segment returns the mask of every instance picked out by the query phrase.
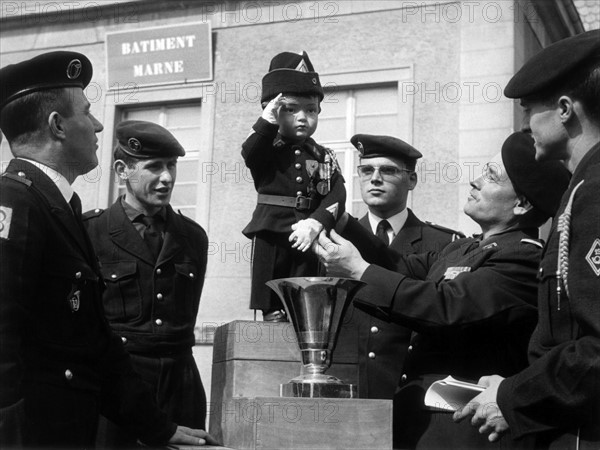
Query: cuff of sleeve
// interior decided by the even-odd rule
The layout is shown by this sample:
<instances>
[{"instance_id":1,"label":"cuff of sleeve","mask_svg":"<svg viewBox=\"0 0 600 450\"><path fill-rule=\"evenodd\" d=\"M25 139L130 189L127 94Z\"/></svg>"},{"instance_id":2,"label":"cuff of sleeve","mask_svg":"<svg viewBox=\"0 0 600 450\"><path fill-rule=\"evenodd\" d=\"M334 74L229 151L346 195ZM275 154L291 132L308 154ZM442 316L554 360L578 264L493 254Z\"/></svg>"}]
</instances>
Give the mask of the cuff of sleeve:
<instances>
[{"instance_id":1,"label":"cuff of sleeve","mask_svg":"<svg viewBox=\"0 0 600 450\"><path fill-rule=\"evenodd\" d=\"M510 377L503 380L498 387L496 402L506 421L508 422L512 437L515 439L522 435L517 424L515 422L512 415L511 400L514 396L513 385L514 377Z\"/></svg>"},{"instance_id":2,"label":"cuff of sleeve","mask_svg":"<svg viewBox=\"0 0 600 450\"><path fill-rule=\"evenodd\" d=\"M335 227L336 221L333 216L329 211L323 209L317 209L310 217L316 220L321 223L326 230L329 231Z\"/></svg>"},{"instance_id":3,"label":"cuff of sleeve","mask_svg":"<svg viewBox=\"0 0 600 450\"><path fill-rule=\"evenodd\" d=\"M279 125L269 123L269 122L261 117L260 116L253 126L254 131L259 134L263 136L269 137L271 136L275 138L279 129Z\"/></svg>"}]
</instances>

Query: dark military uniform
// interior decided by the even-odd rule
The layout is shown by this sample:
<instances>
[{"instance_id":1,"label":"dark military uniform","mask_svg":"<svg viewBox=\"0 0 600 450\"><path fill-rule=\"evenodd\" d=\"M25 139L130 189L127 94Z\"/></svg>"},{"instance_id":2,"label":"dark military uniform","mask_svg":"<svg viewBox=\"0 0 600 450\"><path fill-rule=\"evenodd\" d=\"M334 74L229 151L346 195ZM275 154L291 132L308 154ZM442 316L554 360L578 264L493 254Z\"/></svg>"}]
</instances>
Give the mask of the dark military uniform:
<instances>
[{"instance_id":1,"label":"dark military uniform","mask_svg":"<svg viewBox=\"0 0 600 450\"><path fill-rule=\"evenodd\" d=\"M166 220L163 245L157 260L153 256L148 246L125 213L121 198L108 209L91 211L84 216L84 221L101 264L102 276L106 284L103 300L105 314L112 328L121 338L130 354L135 368L152 388L158 403L177 424L204 430L206 411L206 397L192 352L195 341L194 330L206 269L208 240L205 232L198 224L182 215L176 214L169 205L166 210Z\"/></svg>"},{"instance_id":2,"label":"dark military uniform","mask_svg":"<svg viewBox=\"0 0 600 450\"><path fill-rule=\"evenodd\" d=\"M301 252L292 248L288 238L292 231L291 226L300 220L312 218L318 221L327 229L333 228L336 219L343 212L345 200L344 181L330 152L310 138L300 144L291 144L278 136L278 125L272 124L260 117L253 127L254 131L242 145L242 155L252 174L258 195L258 203L250 222L243 231L246 236L254 239L251 309L267 310L280 308L280 302L275 295L264 283L272 279L294 276L315 276L319 274L318 260L312 252ZM329 184L329 194L321 195L317 190L318 182L327 183L324 179L323 167L328 154L332 159L333 172ZM280 202L284 197L294 202L284 206ZM330 212L327 207L337 208L337 215Z\"/></svg>"},{"instance_id":3,"label":"dark military uniform","mask_svg":"<svg viewBox=\"0 0 600 450\"><path fill-rule=\"evenodd\" d=\"M392 399L402 373L402 367L411 335L410 329L374 317L351 305L345 314L343 326L340 331L337 347L341 349L350 346L358 350L359 376L359 398L369 398ZM407 218L403 227L388 247L404 255L434 251L440 251L457 236L453 231L424 223L409 209ZM368 230L372 231L367 214L358 222ZM357 298L367 300L359 291Z\"/></svg>"},{"instance_id":4,"label":"dark military uniform","mask_svg":"<svg viewBox=\"0 0 600 450\"><path fill-rule=\"evenodd\" d=\"M369 266L361 280L379 288L380 296L367 302L356 299L355 305L384 320L389 320L415 330L409 347L394 404L394 446L463 448L486 446L486 438L467 426L460 432L448 413L434 413L423 410L424 393L432 382L450 375L476 382L479 377L490 373L513 374L527 365L526 350L528 341L536 320L536 283L535 276L541 255L541 243L533 238L537 233L536 229L526 230L512 230L492 236L483 242L473 238L461 239L449 244L442 252L399 257L399 274L374 265Z\"/></svg>"},{"instance_id":5,"label":"dark military uniform","mask_svg":"<svg viewBox=\"0 0 600 450\"><path fill-rule=\"evenodd\" d=\"M2 294L0 305L1 386L0 395L0 439L3 445L58 446L72 445L81 447L93 445L99 411L118 423L128 424L132 432L148 443L166 443L177 429L156 406L151 395L132 368L129 358L119 338L112 333L103 315L101 296L102 281L95 254L82 224L51 179L31 164L17 159L12 161L0 180L1 225L0 230L0 283Z\"/></svg>"},{"instance_id":6,"label":"dark military uniform","mask_svg":"<svg viewBox=\"0 0 600 450\"><path fill-rule=\"evenodd\" d=\"M539 270L539 321L531 340L529 351L530 367L500 383L497 400L503 414L508 422L513 437L520 438L532 435L536 447L547 446L553 442L553 448L598 448L600 440L600 173L600 143L594 146L579 163L552 227ZM559 219L566 210L570 210L570 243L567 254L560 247ZM563 281L558 294L556 273L561 250L568 269L567 290Z\"/></svg>"}]
</instances>

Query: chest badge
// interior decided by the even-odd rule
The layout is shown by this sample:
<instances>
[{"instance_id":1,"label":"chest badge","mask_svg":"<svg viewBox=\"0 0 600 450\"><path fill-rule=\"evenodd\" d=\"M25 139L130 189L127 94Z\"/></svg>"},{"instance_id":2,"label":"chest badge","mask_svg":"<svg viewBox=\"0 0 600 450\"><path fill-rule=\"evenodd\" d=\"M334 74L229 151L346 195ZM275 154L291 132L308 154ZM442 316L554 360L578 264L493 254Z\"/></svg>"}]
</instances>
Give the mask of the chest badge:
<instances>
[{"instance_id":1,"label":"chest badge","mask_svg":"<svg viewBox=\"0 0 600 450\"><path fill-rule=\"evenodd\" d=\"M600 238L597 238L592 245L589 251L586 256L586 259L596 276L600 276Z\"/></svg>"},{"instance_id":2,"label":"chest badge","mask_svg":"<svg viewBox=\"0 0 600 450\"><path fill-rule=\"evenodd\" d=\"M459 274L465 272L469 272L471 271L471 267L465 266L460 266L456 267L448 267L445 272L444 275L444 279L447 280L452 280L456 278Z\"/></svg>"},{"instance_id":3,"label":"chest badge","mask_svg":"<svg viewBox=\"0 0 600 450\"><path fill-rule=\"evenodd\" d=\"M317 161L313 160L306 160L306 170L309 176L312 178L318 170L319 168L319 164Z\"/></svg>"},{"instance_id":4,"label":"chest badge","mask_svg":"<svg viewBox=\"0 0 600 450\"><path fill-rule=\"evenodd\" d=\"M75 286L74 285L68 297L68 299L69 305L72 312L76 312L79 310L80 306L80 299L81 291Z\"/></svg>"}]
</instances>

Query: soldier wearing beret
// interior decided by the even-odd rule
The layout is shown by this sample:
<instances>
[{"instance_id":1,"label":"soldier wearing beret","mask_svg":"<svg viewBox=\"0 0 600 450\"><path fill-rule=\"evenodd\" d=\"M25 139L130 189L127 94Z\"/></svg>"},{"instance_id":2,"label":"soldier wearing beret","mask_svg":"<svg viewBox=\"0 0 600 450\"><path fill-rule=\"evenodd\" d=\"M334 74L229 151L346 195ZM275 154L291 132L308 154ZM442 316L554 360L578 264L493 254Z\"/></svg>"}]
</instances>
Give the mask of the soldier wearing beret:
<instances>
[{"instance_id":1,"label":"soldier wearing beret","mask_svg":"<svg viewBox=\"0 0 600 450\"><path fill-rule=\"evenodd\" d=\"M360 164L357 168L362 198L368 207L368 213L358 221L363 227L379 237L392 249L404 255L441 250L460 234L448 229L423 222L406 206L408 194L417 185L416 161L423 156L420 152L405 142L395 137L358 134L350 139L359 152ZM345 315L344 324L339 334L337 347L352 345L358 349L359 373L359 397L364 398L392 399L402 372L402 366L410 341L411 329L378 319L351 305Z\"/></svg>"},{"instance_id":2,"label":"soldier wearing beret","mask_svg":"<svg viewBox=\"0 0 600 450\"><path fill-rule=\"evenodd\" d=\"M562 159L573 175L553 223L538 274L539 285L538 292L539 316L538 323L529 345L529 367L505 380L500 376L485 377L480 381L489 388L473 400L473 404L456 414L457 421L473 413L472 423L493 442L508 430L519 445L541 448L600 448L600 259L600 30L595 30L556 42L531 58L509 82L505 90L506 97L520 99L525 112L524 131L530 132L535 140L536 158L541 161Z\"/></svg>"},{"instance_id":3,"label":"soldier wearing beret","mask_svg":"<svg viewBox=\"0 0 600 450\"><path fill-rule=\"evenodd\" d=\"M157 406L149 390L141 383L119 338L112 333L103 315L101 294L103 283L98 261L81 219L81 202L71 186L76 177L97 166L97 133L103 129L102 124L93 116L83 91L92 77L92 66L88 58L79 53L61 51L43 54L32 59L0 69L0 126L15 157L0 178L0 285L2 293L0 301L0 446L5 447L61 448L72 447L93 447L99 412L128 428L146 444L163 445L167 443L198 444L209 438L206 432L175 425Z\"/></svg>"},{"instance_id":4,"label":"soldier wearing beret","mask_svg":"<svg viewBox=\"0 0 600 450\"><path fill-rule=\"evenodd\" d=\"M537 238L539 226L555 213L569 180L569 173L560 162L536 163L532 138L526 134L519 132L510 136L503 145L501 153L485 166L485 172L471 183L472 188L464 212L482 227L480 237L455 240L441 251L415 255L391 255L393 250L377 248L355 221L349 220L343 232L353 243L332 232L330 241L323 233L316 249L331 274L357 278L367 283L365 299L356 300L354 305L380 318L406 326L414 331L394 401L394 446L403 448L483 448L488 441L465 422L459 430L448 413L424 410L424 394L432 383L449 375L474 382L490 370L509 376L527 365L527 344L536 322L537 269L542 253L542 244ZM363 251L370 259L364 260L359 251L372 246L375 251ZM367 291L377 288L377 295L369 296ZM384 264L386 268L369 262Z\"/></svg>"},{"instance_id":5,"label":"soldier wearing beret","mask_svg":"<svg viewBox=\"0 0 600 450\"><path fill-rule=\"evenodd\" d=\"M119 123L116 128L117 144L114 151L114 171L125 184L126 192L107 210L97 209L84 214L84 222L101 264L101 271L106 287L103 296L104 311L112 329L122 340L136 370L150 387L156 400L172 421L192 428L205 429L206 396L192 352L195 341L194 330L206 269L208 241L205 231L194 221L173 210L169 203L176 179L177 160L186 153L174 136L162 126L150 122L132 120ZM132 448L137 438L126 430L117 428L111 422L101 421L99 441L104 445Z\"/></svg>"},{"instance_id":6,"label":"soldier wearing beret","mask_svg":"<svg viewBox=\"0 0 600 450\"><path fill-rule=\"evenodd\" d=\"M345 198L344 181L332 151L317 144L311 137L317 127L320 104L324 96L319 79L306 53L300 54L285 52L277 55L272 59L269 71L262 79L262 96L263 114L253 126L253 131L242 145L242 156L251 172L258 195L257 205L250 222L242 232L253 241L252 281L250 309L262 309L264 321L287 321L280 299L264 284L271 279L298 276L318 276L320 271L317 258L308 250L321 229L331 229L344 208Z\"/></svg>"}]
</instances>

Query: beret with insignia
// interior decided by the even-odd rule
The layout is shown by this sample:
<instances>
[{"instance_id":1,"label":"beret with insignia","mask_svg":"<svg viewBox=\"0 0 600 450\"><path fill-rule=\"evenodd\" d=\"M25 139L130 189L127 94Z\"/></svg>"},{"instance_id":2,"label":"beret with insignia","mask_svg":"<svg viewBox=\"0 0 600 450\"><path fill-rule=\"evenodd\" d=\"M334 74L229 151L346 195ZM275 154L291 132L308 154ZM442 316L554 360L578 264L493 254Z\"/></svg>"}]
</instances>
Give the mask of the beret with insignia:
<instances>
[{"instance_id":1,"label":"beret with insignia","mask_svg":"<svg viewBox=\"0 0 600 450\"><path fill-rule=\"evenodd\" d=\"M419 151L407 143L397 138L390 136L384 136L364 134L356 134L351 139L351 143L356 147L360 154L361 159L384 156L385 157L395 157L409 163L414 164L417 160L423 156Z\"/></svg>"},{"instance_id":2,"label":"beret with insignia","mask_svg":"<svg viewBox=\"0 0 600 450\"><path fill-rule=\"evenodd\" d=\"M545 48L528 60L520 70L509 81L504 91L505 96L509 98L522 98L541 93L560 86L574 70L600 56L600 30L593 30L558 41Z\"/></svg>"},{"instance_id":3,"label":"beret with insignia","mask_svg":"<svg viewBox=\"0 0 600 450\"><path fill-rule=\"evenodd\" d=\"M119 123L116 128L117 147L130 156L139 159L147 159L163 157L184 156L185 152L183 148L177 140L168 130L161 126L151 122L135 120L129 120Z\"/></svg>"},{"instance_id":4,"label":"beret with insignia","mask_svg":"<svg viewBox=\"0 0 600 450\"><path fill-rule=\"evenodd\" d=\"M526 197L533 206L550 217L556 214L563 194L567 189L570 179L570 174L562 162L558 161L537 162L535 158L534 140L528 133L516 132L509 136L505 141L501 149L502 159L508 175L515 189Z\"/></svg>"},{"instance_id":5,"label":"beret with insignia","mask_svg":"<svg viewBox=\"0 0 600 450\"><path fill-rule=\"evenodd\" d=\"M267 102L273 99L280 93L302 95L314 95L318 97L319 101L323 100L324 96L318 73L314 71L313 66L306 52L299 54L288 52L284 52L275 56L271 61L269 71L262 79L262 88L261 103Z\"/></svg>"},{"instance_id":6,"label":"beret with insignia","mask_svg":"<svg viewBox=\"0 0 600 450\"><path fill-rule=\"evenodd\" d=\"M57 51L42 54L31 59L7 66L0 69L0 109L13 100L36 91L66 87L80 87L84 89L91 80L93 71L92 64L86 56L80 53L68 51Z\"/></svg>"}]
</instances>

